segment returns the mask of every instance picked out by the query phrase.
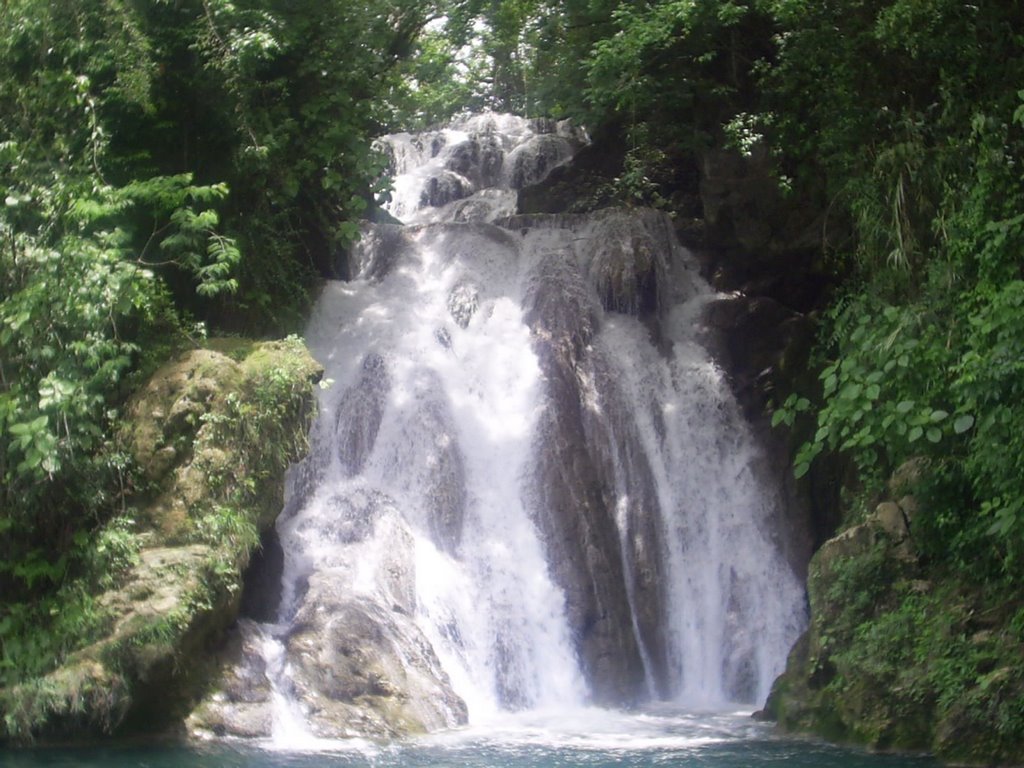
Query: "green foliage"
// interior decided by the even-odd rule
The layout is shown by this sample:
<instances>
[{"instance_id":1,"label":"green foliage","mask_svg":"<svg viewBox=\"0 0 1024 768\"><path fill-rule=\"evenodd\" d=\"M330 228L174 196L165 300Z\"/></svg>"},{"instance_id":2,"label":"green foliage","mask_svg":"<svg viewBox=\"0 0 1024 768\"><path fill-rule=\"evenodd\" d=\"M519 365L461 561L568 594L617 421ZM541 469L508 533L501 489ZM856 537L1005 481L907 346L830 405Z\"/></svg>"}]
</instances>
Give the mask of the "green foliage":
<instances>
[{"instance_id":1,"label":"green foliage","mask_svg":"<svg viewBox=\"0 0 1024 768\"><path fill-rule=\"evenodd\" d=\"M46 677L31 680L0 692L0 709L4 714L2 726L5 732L15 739L30 743L33 735L56 714L69 715L80 723L92 723L99 732L110 733L126 702L123 680L115 676L100 681L91 675L86 665L63 670L57 679Z\"/></svg>"},{"instance_id":2,"label":"green foliage","mask_svg":"<svg viewBox=\"0 0 1024 768\"><path fill-rule=\"evenodd\" d=\"M459 112L489 109L533 116L573 117L582 121L587 110L584 97L587 75L583 65L595 43L616 32L612 19L617 0L571 0L554 4L530 0L445 0L436 4L437 14L414 43L409 61L396 70L399 76L385 100L392 111L391 126L415 130L447 119Z\"/></svg>"},{"instance_id":3,"label":"green foliage","mask_svg":"<svg viewBox=\"0 0 1024 768\"><path fill-rule=\"evenodd\" d=\"M595 42L586 64L588 71L587 102L600 116L616 115L630 126L645 125L655 142L697 148L706 147L741 110L742 99L752 98L753 75L767 53L766 34L771 24L754 2L701 2L693 0L664 0L644 4L621 3L612 15L617 32Z\"/></svg>"},{"instance_id":4,"label":"green foliage","mask_svg":"<svg viewBox=\"0 0 1024 768\"><path fill-rule=\"evenodd\" d=\"M844 352L841 357L825 367L820 374L824 404L817 412L817 432L796 456L796 476L805 474L811 461L824 450L841 451L852 456L865 481L878 483L906 459L914 455L950 451L952 442L971 427L973 416L964 409L954 414L948 389L955 360L947 351L948 331L936 325L934 308L882 305L870 296L861 296L845 304L832 319L833 336ZM792 424L795 413L810 408L810 401L792 394L784 407L776 411L772 421Z\"/></svg>"},{"instance_id":5,"label":"green foliage","mask_svg":"<svg viewBox=\"0 0 1024 768\"><path fill-rule=\"evenodd\" d=\"M878 746L934 746L944 758L973 761L1008 759L1024 740L1024 676L1017 661L1024 638L1008 629L1020 620L1020 610L992 593L952 582L941 588L903 576L880 547L865 554L841 559L834 564L827 588L827 604L839 610L824 613L819 628L834 673L825 692L843 713L855 737Z\"/></svg>"},{"instance_id":6,"label":"green foliage","mask_svg":"<svg viewBox=\"0 0 1024 768\"><path fill-rule=\"evenodd\" d=\"M229 195L226 184L199 186L192 185L192 173L134 181L117 191L111 191L113 206L131 208L140 216L153 221L149 236L135 263L148 268L173 265L195 277L197 294L208 297L237 290L237 280L231 276L239 264L240 254L234 239L218 234L219 214L210 206L223 200ZM149 255L155 242L159 255Z\"/></svg>"},{"instance_id":7,"label":"green foliage","mask_svg":"<svg viewBox=\"0 0 1024 768\"><path fill-rule=\"evenodd\" d=\"M456 111L489 109L533 115L538 109L538 96L534 92L535 84L543 77L537 69L537 59L541 52L540 35L548 17L561 14L562 9L531 0L510 0L499 2L488 0L455 0L441 4L444 13L443 22L420 40L422 47L414 59L415 70L411 81L413 101L429 104L443 97L441 103L449 105L448 115L435 113L438 117L446 117ZM420 102L420 86L427 82L415 72L426 74L422 67L433 63L435 74L443 74L436 66L443 62L448 84L431 83L427 85L425 101Z\"/></svg>"},{"instance_id":8,"label":"green foliage","mask_svg":"<svg viewBox=\"0 0 1024 768\"><path fill-rule=\"evenodd\" d=\"M389 121L406 130L425 130L434 125L443 122L463 110L474 111L485 107L484 95L479 92L484 79L485 61L478 56L470 55L474 48L462 53L457 45L445 31L427 29L417 38L414 55L397 69L399 76L387 98L393 113Z\"/></svg>"},{"instance_id":9,"label":"green foliage","mask_svg":"<svg viewBox=\"0 0 1024 768\"><path fill-rule=\"evenodd\" d=\"M341 6L297 8L293 4L153 3L16 0L0 7L0 361L0 614L8 619L1 629L3 685L50 668L102 623L91 606L92 594L111 585L130 562L135 534L122 521L139 478L111 437L127 397L143 376L184 343L194 315L223 321L231 311L244 324L265 327L285 316L293 320L307 299L311 275L323 265L308 255L315 248L321 263L348 241L380 165L364 151L374 125L371 98L378 78L401 55L390 46L418 29L420 10L393 4L346 8L343 20L366 33L374 55L356 57L342 32L330 26ZM304 46L319 35L325 40L315 56L305 55ZM313 196L319 206L311 219L305 200Z\"/></svg>"},{"instance_id":10,"label":"green foliage","mask_svg":"<svg viewBox=\"0 0 1024 768\"><path fill-rule=\"evenodd\" d=\"M7 605L4 617L0 621L0 688L46 673L66 658L68 654L96 638L107 626L106 617L93 598L83 590L81 584L73 584L56 592L37 603L15 603Z\"/></svg>"},{"instance_id":11,"label":"green foliage","mask_svg":"<svg viewBox=\"0 0 1024 768\"><path fill-rule=\"evenodd\" d=\"M58 585L66 573L76 532L92 530L122 503L127 467L108 437L127 389L126 378L146 357L145 343L150 335L178 332L165 289L152 268L172 264L193 275L199 292L214 293L231 287L228 271L238 255L228 240L215 233L216 213L198 205L218 193L177 179L151 179L119 190L103 186L85 197L76 183L59 179L46 191L24 182L25 197L39 202L27 213L19 209L33 203L19 202L0 212L0 281L8 288L0 307L0 341L4 346L3 386L0 390L0 467L3 479L5 541L0 554L0 575L10 596L38 589L42 582ZM147 219L157 222L149 239L162 235L163 263L150 263L145 249L133 246L143 238L132 235L133 213L147 203ZM40 551L44 541L49 554L39 556L50 565L26 568L15 553ZM7 167L8 178L23 182L16 169Z\"/></svg>"},{"instance_id":12,"label":"green foliage","mask_svg":"<svg viewBox=\"0 0 1024 768\"><path fill-rule=\"evenodd\" d=\"M776 117L771 137L787 148L795 167L823 170L834 208L844 210L853 232L852 271L845 298L829 315L821 346L824 358L818 406L794 394L776 411L775 422L793 424L800 410L817 412L813 435L796 454L796 473L805 474L814 458L826 450L850 455L866 484L877 484L910 456L930 457L934 469L959 489L930 507L926 529L930 555L985 573L1019 578L1024 543L1021 387L1020 256L1023 235L1024 188L1019 171L1024 155L1022 96L1002 86L1024 76L1019 57L1010 55L1022 30L1006 8L990 6L969 11L955 2L860 2L848 7L827 7L787 0L771 4L784 28L777 59L764 77ZM985 53L961 41L986 39ZM814 97L822 88L830 98Z\"/></svg>"}]
</instances>

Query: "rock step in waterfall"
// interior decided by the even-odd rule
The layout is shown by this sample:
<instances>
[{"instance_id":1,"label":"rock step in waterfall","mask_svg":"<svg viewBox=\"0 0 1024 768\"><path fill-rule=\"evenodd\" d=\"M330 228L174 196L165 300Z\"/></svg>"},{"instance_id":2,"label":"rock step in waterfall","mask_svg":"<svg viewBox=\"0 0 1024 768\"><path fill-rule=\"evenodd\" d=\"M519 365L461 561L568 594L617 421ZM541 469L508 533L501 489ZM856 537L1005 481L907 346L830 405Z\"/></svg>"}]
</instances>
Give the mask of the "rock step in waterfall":
<instances>
[{"instance_id":1,"label":"rock step in waterfall","mask_svg":"<svg viewBox=\"0 0 1024 768\"><path fill-rule=\"evenodd\" d=\"M688 708L763 701L805 619L802 585L787 561L781 495L722 374L698 341L701 311L713 296L663 214L647 209L608 209L589 214L514 216L515 190L537 181L585 142L585 133L570 124L482 114L435 132L382 138L397 177L389 211L407 225L366 224L350 265L351 280L327 284L309 325L306 341L334 384L323 393L309 458L294 468L277 528L284 553L281 603L274 621L243 625L237 657L220 690L192 717L195 729L245 736L386 737L486 720L511 710L633 706L663 699Z\"/></svg>"}]
</instances>

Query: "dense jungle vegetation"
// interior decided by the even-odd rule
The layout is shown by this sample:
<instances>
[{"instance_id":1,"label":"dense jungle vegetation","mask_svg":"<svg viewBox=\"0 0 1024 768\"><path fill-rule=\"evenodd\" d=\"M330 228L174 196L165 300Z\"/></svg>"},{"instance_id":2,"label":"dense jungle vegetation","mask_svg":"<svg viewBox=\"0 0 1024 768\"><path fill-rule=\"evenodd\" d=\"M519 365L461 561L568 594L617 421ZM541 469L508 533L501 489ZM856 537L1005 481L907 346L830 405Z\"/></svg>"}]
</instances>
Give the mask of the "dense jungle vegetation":
<instances>
[{"instance_id":1,"label":"dense jungle vegetation","mask_svg":"<svg viewBox=\"0 0 1024 768\"><path fill-rule=\"evenodd\" d=\"M140 481L114 435L127 397L154 365L208 333L280 334L298 328L319 278L336 274L336 256L358 235L357 221L387 185L371 138L387 130L428 126L460 110L485 108L576 119L596 132L614 132L628 149L615 190L621 200L670 206L674 166L713 147L767 152L781 191L796 205L821 214L821 260L838 286L824 310L814 359L821 377L792 383L798 392L777 391L775 418L801 437L795 472L802 476L822 452L848 460L866 496L910 457L928 462L914 541L929 568L1007 597L1007 631L1024 636L1024 178L1024 10L1018 2L965 3L954 0L434 0L9 0L0 7L0 492L0 687L46 671L104 623L93 597L133 560L130 496ZM1024 730L1024 704L1004 715Z\"/></svg>"}]
</instances>

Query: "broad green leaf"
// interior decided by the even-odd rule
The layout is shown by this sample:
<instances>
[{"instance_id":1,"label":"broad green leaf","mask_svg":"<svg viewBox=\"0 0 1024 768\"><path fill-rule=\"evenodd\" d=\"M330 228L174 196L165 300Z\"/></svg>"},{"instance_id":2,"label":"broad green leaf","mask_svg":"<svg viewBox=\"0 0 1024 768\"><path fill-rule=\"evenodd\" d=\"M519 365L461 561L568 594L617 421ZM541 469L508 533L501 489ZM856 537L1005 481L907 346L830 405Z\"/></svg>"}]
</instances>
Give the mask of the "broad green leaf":
<instances>
[{"instance_id":1,"label":"broad green leaf","mask_svg":"<svg viewBox=\"0 0 1024 768\"><path fill-rule=\"evenodd\" d=\"M955 419L954 424L954 432L959 435L969 430L974 426L975 420L974 416L969 414L962 414Z\"/></svg>"},{"instance_id":2,"label":"broad green leaf","mask_svg":"<svg viewBox=\"0 0 1024 768\"><path fill-rule=\"evenodd\" d=\"M851 383L844 386L840 392L839 397L846 400L851 400L859 398L863 390L862 384L856 383Z\"/></svg>"}]
</instances>

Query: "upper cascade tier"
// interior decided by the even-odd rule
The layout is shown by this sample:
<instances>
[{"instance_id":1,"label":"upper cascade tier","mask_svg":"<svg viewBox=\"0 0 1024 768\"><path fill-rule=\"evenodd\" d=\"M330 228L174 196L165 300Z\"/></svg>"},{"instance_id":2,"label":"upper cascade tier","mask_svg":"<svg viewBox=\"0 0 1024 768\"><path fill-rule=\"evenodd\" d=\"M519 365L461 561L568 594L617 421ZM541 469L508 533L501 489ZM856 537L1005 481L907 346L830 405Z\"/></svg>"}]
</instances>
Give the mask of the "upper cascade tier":
<instances>
[{"instance_id":1,"label":"upper cascade tier","mask_svg":"<svg viewBox=\"0 0 1024 768\"><path fill-rule=\"evenodd\" d=\"M540 181L554 168L570 159L575 152L589 141L586 132L568 120L527 119L511 115L485 113L454 122L444 129L417 134L399 133L382 137L377 144L389 157L389 170L395 176L394 191L385 209L394 217L405 223L488 221L512 214L516 204L516 191Z\"/></svg>"}]
</instances>

